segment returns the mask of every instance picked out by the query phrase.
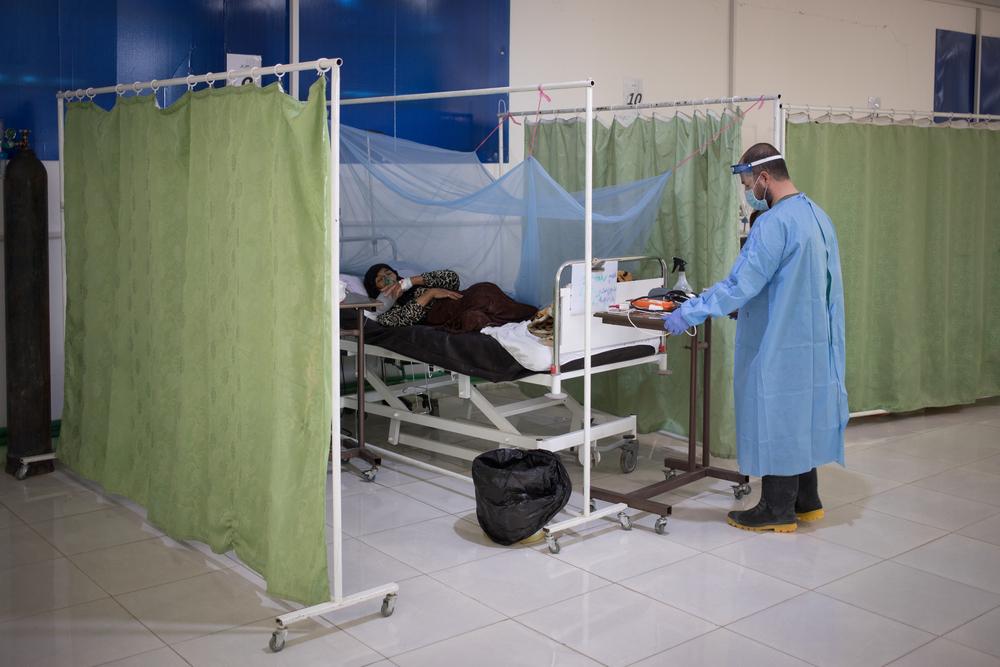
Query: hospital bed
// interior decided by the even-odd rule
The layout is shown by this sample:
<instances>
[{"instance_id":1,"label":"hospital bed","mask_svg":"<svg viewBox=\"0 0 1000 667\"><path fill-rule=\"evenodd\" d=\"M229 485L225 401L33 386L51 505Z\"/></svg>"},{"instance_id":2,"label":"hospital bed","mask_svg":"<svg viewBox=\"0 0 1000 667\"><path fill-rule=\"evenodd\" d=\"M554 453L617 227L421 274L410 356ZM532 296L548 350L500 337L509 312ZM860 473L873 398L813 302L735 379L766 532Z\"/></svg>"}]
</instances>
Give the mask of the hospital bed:
<instances>
[{"instance_id":1,"label":"hospital bed","mask_svg":"<svg viewBox=\"0 0 1000 667\"><path fill-rule=\"evenodd\" d=\"M583 376L583 314L572 309L574 284L563 285L565 273L575 262L566 262L554 273L552 362L548 372L530 371L519 365L496 340L482 333L451 333L429 326L382 328L370 322L365 331L364 355L368 359L424 364L445 372L442 376L393 384L371 371L366 378L371 389L360 397L367 412L389 420L388 444L405 445L464 460L473 460L482 450L426 437L426 433L413 432L415 427L456 435L462 439L480 441L491 447L514 447L555 452L574 450L582 463L584 438L582 406L562 389L565 381ZM662 373L668 373L665 333L605 324L595 318L592 324L592 374L598 374L636 366L653 365ZM620 467L627 474L637 466L638 446L635 415L605 418L591 426L591 462L596 465L602 454L620 449ZM624 304L668 283L668 267L662 258L641 256L595 259L595 269L603 262L650 262L659 266L659 277L616 283L616 303ZM557 434L532 432L515 425L511 418L552 408L568 411L568 430ZM492 403L481 389L483 382L514 382L545 387L545 395L503 404ZM465 418L445 418L432 408L443 396L459 399L466 406ZM356 357L359 348L353 336L341 339L341 352ZM342 407L357 410L360 405L358 391L342 396ZM478 410L486 420L473 421L472 410ZM365 475L373 480L378 471L374 468ZM421 401L409 400L420 394Z\"/></svg>"}]
</instances>

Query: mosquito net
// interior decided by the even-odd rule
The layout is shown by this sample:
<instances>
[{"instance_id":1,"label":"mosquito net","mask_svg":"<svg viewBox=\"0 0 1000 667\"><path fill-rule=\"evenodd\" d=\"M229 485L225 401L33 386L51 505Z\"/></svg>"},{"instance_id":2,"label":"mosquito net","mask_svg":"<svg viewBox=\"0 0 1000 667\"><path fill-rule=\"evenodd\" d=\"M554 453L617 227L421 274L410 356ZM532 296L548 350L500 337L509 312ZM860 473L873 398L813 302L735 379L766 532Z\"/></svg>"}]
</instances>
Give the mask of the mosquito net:
<instances>
[{"instance_id":1,"label":"mosquito net","mask_svg":"<svg viewBox=\"0 0 1000 667\"><path fill-rule=\"evenodd\" d=\"M564 191L531 156L496 180L473 153L456 152L341 126L341 247L343 272L361 275L372 263L385 262L403 273L448 268L458 271L464 287L480 281L493 282L522 302L541 305L552 302L555 273L561 263L584 258L584 194ZM657 211L669 171L654 178L593 190L593 256L608 257L643 253Z\"/></svg>"}]
</instances>

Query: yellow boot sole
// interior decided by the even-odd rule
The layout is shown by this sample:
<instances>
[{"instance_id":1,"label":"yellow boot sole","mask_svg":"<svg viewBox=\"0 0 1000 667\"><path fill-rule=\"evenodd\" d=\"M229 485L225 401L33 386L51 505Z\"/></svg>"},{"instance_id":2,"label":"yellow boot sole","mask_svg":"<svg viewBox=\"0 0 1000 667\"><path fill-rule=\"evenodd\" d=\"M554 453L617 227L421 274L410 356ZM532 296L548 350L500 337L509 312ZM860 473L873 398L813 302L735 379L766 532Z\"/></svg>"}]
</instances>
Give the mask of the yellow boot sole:
<instances>
[{"instance_id":1,"label":"yellow boot sole","mask_svg":"<svg viewBox=\"0 0 1000 667\"><path fill-rule=\"evenodd\" d=\"M797 529L797 523L779 524L757 527L746 526L738 523L732 519L727 517L728 524L734 527L744 530L754 532L769 532L786 533L795 532Z\"/></svg>"},{"instance_id":2,"label":"yellow boot sole","mask_svg":"<svg viewBox=\"0 0 1000 667\"><path fill-rule=\"evenodd\" d=\"M808 512L796 514L798 521L811 522L822 520L825 516L824 509L820 508L820 509Z\"/></svg>"}]
</instances>

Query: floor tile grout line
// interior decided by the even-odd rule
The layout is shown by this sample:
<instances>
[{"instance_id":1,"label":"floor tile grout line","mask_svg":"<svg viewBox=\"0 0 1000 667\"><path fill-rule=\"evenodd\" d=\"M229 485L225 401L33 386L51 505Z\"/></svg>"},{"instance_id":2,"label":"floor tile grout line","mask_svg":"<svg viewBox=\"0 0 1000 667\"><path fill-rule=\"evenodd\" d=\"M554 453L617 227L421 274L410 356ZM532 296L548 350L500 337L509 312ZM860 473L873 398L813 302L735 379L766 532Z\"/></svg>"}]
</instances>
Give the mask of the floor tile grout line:
<instances>
[{"instance_id":1,"label":"floor tile grout line","mask_svg":"<svg viewBox=\"0 0 1000 667\"><path fill-rule=\"evenodd\" d=\"M783 603L779 602L766 608L725 625L719 626L716 629L709 632L687 640L662 652L654 655L660 655L678 648L684 645L698 640L703 638L707 635L720 630L730 632L752 643L774 651L810 665L815 665L812 662L806 661L783 650L764 643L758 640L739 633L729 628L728 626L743 620L757 613L760 613L777 605ZM809 591L803 591L803 592L784 601L785 602L800 596ZM645 658L635 663L630 663L633 665L646 659Z\"/></svg>"},{"instance_id":2,"label":"floor tile grout line","mask_svg":"<svg viewBox=\"0 0 1000 667\"><path fill-rule=\"evenodd\" d=\"M451 569L505 555L511 552L503 552L486 558L467 562L425 574L427 576L446 587L485 606L490 609L510 619L535 612L548 607L581 597L587 594L616 583L612 581L571 564L560 561L565 565L600 580L602 584L594 588L542 606L537 608L524 611L512 616L501 610L491 606L486 602L473 597L469 594L434 576ZM546 554L538 554L544 557Z\"/></svg>"},{"instance_id":3,"label":"floor tile grout line","mask_svg":"<svg viewBox=\"0 0 1000 667\"><path fill-rule=\"evenodd\" d=\"M525 623L516 617L510 617L509 620L531 632L535 633L566 648L574 653L582 656L589 660L606 667L607 663L603 662L597 658L580 650L541 631Z\"/></svg>"}]
</instances>

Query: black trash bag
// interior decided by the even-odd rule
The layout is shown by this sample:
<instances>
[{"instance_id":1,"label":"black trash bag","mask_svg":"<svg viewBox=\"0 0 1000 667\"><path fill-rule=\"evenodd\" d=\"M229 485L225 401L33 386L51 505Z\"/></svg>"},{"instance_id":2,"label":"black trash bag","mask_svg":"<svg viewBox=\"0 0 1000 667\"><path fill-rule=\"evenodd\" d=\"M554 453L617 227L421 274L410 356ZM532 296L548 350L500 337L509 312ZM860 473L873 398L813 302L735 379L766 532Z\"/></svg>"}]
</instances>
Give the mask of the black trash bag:
<instances>
[{"instance_id":1,"label":"black trash bag","mask_svg":"<svg viewBox=\"0 0 1000 667\"><path fill-rule=\"evenodd\" d=\"M477 516L480 525L490 539L502 545L514 544L536 533L568 503L572 490L570 476L556 454L541 450L497 449L478 455L472 463L472 476L476 494Z\"/></svg>"}]
</instances>

